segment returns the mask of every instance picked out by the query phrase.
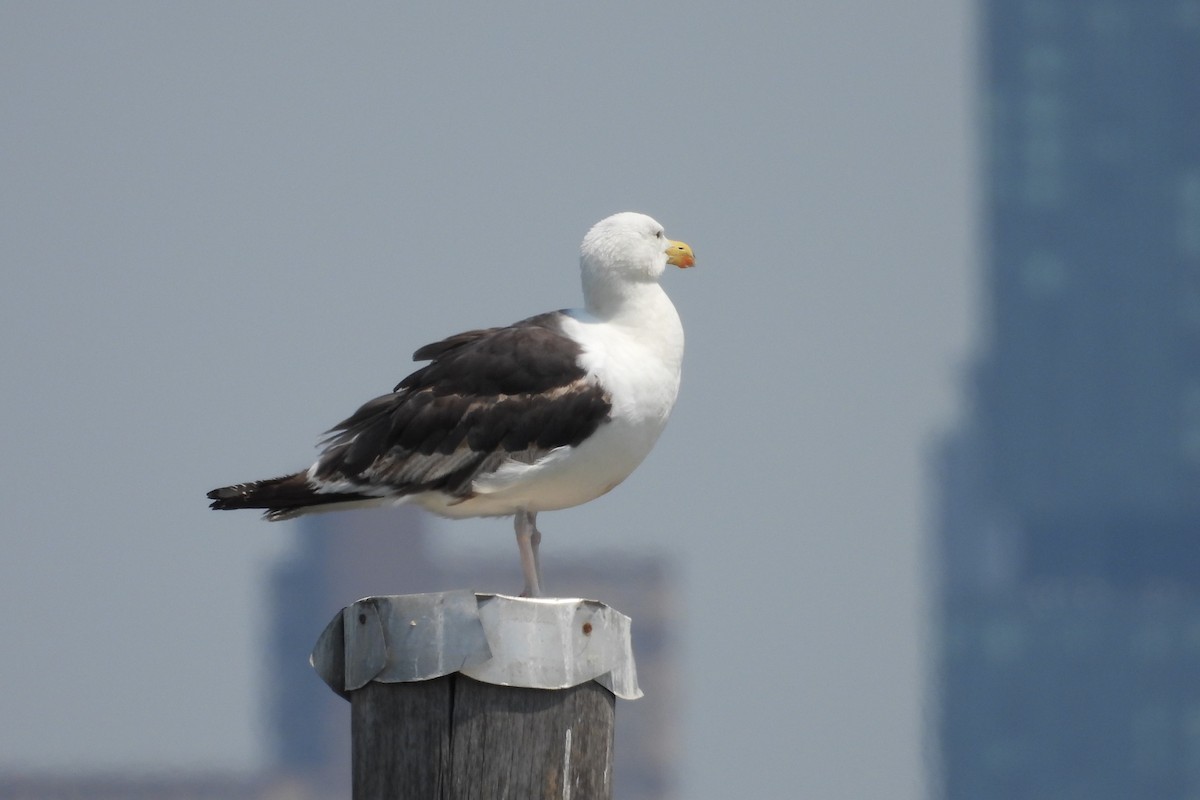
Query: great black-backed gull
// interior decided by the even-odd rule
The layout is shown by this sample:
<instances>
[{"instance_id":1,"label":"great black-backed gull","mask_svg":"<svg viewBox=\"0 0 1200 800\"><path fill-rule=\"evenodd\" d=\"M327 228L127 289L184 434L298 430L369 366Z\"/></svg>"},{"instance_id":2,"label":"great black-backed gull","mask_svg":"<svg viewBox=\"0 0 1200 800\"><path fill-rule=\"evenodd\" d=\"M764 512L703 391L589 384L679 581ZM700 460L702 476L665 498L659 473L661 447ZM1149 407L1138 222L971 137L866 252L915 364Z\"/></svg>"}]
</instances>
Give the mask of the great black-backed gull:
<instances>
[{"instance_id":1,"label":"great black-backed gull","mask_svg":"<svg viewBox=\"0 0 1200 800\"><path fill-rule=\"evenodd\" d=\"M695 262L689 245L667 239L662 225L646 215L624 211L593 225L580 246L584 308L544 313L504 327L467 331L418 349L412 358L431 362L403 379L392 392L371 400L328 432L320 456L308 470L277 478L223 487L207 493L213 509L264 509L267 520L282 520L315 512L412 502L444 517L514 516L526 597L541 595L537 513L575 506L604 495L624 480L646 457L665 426L679 390L684 336L678 313L658 282L668 264L686 268Z\"/></svg>"}]
</instances>

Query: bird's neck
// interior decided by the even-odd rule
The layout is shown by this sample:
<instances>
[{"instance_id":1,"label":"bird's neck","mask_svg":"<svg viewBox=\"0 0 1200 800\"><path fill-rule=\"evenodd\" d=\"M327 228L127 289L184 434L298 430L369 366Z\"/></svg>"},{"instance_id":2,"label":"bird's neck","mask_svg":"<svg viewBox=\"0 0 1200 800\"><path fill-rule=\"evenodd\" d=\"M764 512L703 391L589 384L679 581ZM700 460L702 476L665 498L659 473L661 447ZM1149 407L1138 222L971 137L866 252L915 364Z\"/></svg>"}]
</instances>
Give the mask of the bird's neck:
<instances>
[{"instance_id":1,"label":"bird's neck","mask_svg":"<svg viewBox=\"0 0 1200 800\"><path fill-rule=\"evenodd\" d=\"M655 352L658 358L670 363L676 371L682 359L684 340L682 325L676 309L658 282L647 281L642 283L598 284L588 287L585 282L585 313L594 321L612 325L631 340Z\"/></svg>"},{"instance_id":2,"label":"bird's neck","mask_svg":"<svg viewBox=\"0 0 1200 800\"><path fill-rule=\"evenodd\" d=\"M664 306L673 307L660 285L654 281L635 282L592 279L585 275L583 281L583 292L586 311L597 319L609 322L618 322L652 318L660 314Z\"/></svg>"}]
</instances>

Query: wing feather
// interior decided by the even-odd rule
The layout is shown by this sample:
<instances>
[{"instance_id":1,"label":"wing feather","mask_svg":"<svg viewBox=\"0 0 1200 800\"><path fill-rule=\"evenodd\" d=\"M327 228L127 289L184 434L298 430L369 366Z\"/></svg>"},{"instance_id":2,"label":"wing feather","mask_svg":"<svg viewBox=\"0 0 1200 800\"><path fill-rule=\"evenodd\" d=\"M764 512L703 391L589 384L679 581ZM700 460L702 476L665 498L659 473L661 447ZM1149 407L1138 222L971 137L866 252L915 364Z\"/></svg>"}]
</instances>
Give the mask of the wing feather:
<instances>
[{"instance_id":1,"label":"wing feather","mask_svg":"<svg viewBox=\"0 0 1200 800\"><path fill-rule=\"evenodd\" d=\"M473 482L515 459L529 464L558 447L577 445L608 419L612 400L579 364L580 345L560 331L557 312L534 317L509 327L469 331L419 348L413 358L432 360L399 382L393 392L370 400L328 433L322 453L310 475L317 483L342 492L350 488L373 493L406 494L438 490L462 499L471 495Z\"/></svg>"}]
</instances>

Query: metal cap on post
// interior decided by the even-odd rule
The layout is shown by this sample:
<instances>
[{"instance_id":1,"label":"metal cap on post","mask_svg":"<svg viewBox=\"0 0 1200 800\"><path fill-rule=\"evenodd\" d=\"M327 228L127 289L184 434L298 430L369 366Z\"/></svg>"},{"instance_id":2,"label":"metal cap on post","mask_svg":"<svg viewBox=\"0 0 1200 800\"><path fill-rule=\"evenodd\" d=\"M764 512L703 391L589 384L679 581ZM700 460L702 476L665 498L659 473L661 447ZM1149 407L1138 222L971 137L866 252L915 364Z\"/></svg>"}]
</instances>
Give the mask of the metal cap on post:
<instances>
[{"instance_id":1,"label":"metal cap on post","mask_svg":"<svg viewBox=\"0 0 1200 800\"><path fill-rule=\"evenodd\" d=\"M310 661L331 689L352 702L353 779L355 800L389 797L611 797L611 766L614 696L632 700L641 697L631 645L629 618L600 602L581 599L534 599L456 591L366 598L342 610L320 635Z\"/></svg>"}]
</instances>

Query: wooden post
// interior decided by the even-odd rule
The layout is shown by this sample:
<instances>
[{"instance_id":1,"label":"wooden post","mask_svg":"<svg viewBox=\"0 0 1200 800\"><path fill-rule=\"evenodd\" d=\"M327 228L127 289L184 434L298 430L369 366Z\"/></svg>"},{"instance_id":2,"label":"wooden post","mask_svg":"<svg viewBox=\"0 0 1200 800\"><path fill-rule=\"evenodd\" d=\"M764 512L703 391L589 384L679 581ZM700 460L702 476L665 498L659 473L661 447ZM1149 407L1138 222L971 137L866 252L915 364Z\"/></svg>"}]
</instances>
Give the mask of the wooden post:
<instances>
[{"instance_id":1,"label":"wooden post","mask_svg":"<svg viewBox=\"0 0 1200 800\"><path fill-rule=\"evenodd\" d=\"M593 681L563 690L544 690L486 684L461 675L451 675L419 683L370 684L352 693L353 799L422 798L457 800L500 798L610 800L615 696Z\"/></svg>"},{"instance_id":2,"label":"wooden post","mask_svg":"<svg viewBox=\"0 0 1200 800\"><path fill-rule=\"evenodd\" d=\"M368 598L342 610L322 635L311 659L324 680L351 703L353 800L490 800L503 797L524 800L612 800L613 734L616 695L631 699L640 696L629 643L629 619L598 602L582 600L535 600L459 592Z\"/></svg>"}]
</instances>

